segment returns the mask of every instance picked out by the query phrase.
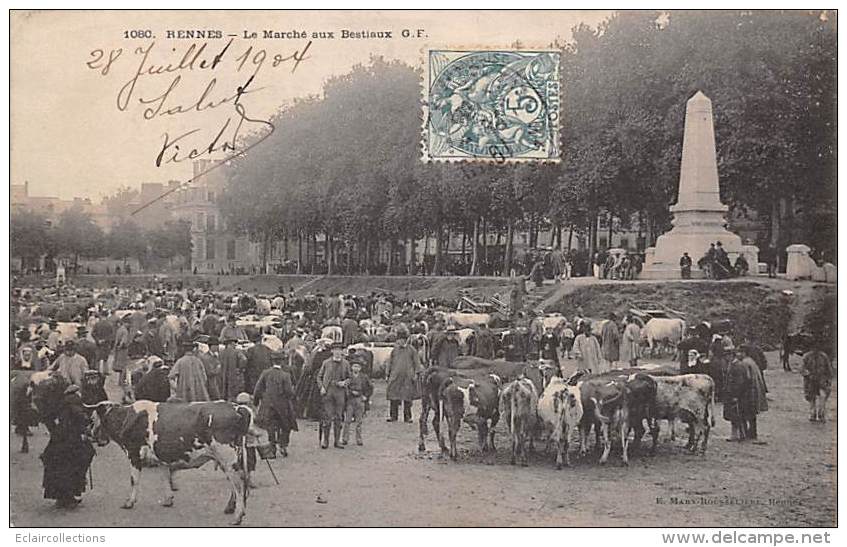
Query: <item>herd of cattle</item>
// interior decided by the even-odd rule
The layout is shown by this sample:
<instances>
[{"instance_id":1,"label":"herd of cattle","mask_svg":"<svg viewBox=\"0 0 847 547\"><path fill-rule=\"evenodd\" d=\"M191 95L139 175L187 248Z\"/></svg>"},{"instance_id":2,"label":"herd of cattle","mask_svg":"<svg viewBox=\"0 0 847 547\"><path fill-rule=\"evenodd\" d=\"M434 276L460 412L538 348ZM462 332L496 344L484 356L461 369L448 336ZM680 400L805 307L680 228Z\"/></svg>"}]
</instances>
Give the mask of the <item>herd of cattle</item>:
<instances>
[{"instance_id":1,"label":"herd of cattle","mask_svg":"<svg viewBox=\"0 0 847 547\"><path fill-rule=\"evenodd\" d=\"M520 328L497 314L455 312L415 302L391 313L357 318L362 338L347 348L369 356L366 372L377 378L383 375L393 347L390 336L400 321L411 326L411 343L418 348L423 363L430 363L428 331L432 322L442 322L458 335L462 355L448 368L432 365L419 378L422 404L419 427L419 451L426 451L429 416L441 450L455 460L458 456L457 439L463 422L477 431L480 450L489 463L495 455L495 429L502 418L510 437L512 463L528 464L528 453L537 441L556 446L556 468L570 464L569 441L579 433L579 453L587 454L593 428L601 463L608 461L614 437L620 441L622 462L628 463L630 441L637 450L646 431L652 435L652 451L656 451L660 421L667 420L673 436L677 419L689 425L688 450L704 454L714 420L715 382L706 374L679 375L676 368L646 365L598 374L583 371L564 379L554 362L510 359L516 336L530 337L532 332L559 331L569 322L562 314L539 315ZM245 513L247 493L246 448L255 445L261 456L268 443L268 434L253 421L253 410L247 405L221 401L197 403L135 401L127 405L106 400L103 375L91 369L82 390L85 403L92 412L93 438L101 446L113 441L125 451L131 464L131 492L123 507L130 508L136 504L142 468L159 467L164 475L165 492L161 504L173 504L174 472L214 461L227 477L231 492L225 512L235 513L234 523L240 523ZM283 350L286 326L281 323L281 307L286 308L285 318L299 322L308 321L312 309L295 310L271 299L253 299L238 313L238 325L259 335L252 343L262 343L274 351ZM62 394L62 378L47 372L21 372L13 377L13 406L30 404L49 429L55 424L55 413L48 409ZM677 319L650 319L641 330L645 347L675 349L686 331L685 323ZM496 354L506 359L489 360L474 356L474 340L482 324L493 328ZM310 365L318 346L306 344L288 349L299 370ZM339 324L317 325L318 339L341 341L344 335ZM57 327L63 339L74 339L80 323L60 320ZM150 368L149 357L132 362L126 374ZM176 309L164 319L179 324L185 317ZM28 328L35 339L44 325L34 321ZM599 335L605 321L593 321L592 330ZM448 442L442 436L442 422L447 424ZM118 317L133 310L117 310Z\"/></svg>"},{"instance_id":2,"label":"herd of cattle","mask_svg":"<svg viewBox=\"0 0 847 547\"><path fill-rule=\"evenodd\" d=\"M595 374L579 371L569 378L558 377L553 367L545 363L523 364L469 358L476 361L474 368L466 370L431 367L425 371L422 380L422 410L420 418L419 450L425 452L429 413L433 412L432 424L442 452L457 459L457 436L463 421L477 431L480 451L488 458L493 458L495 427L501 419L505 420L511 443L511 463L527 464L527 454L536 439L545 438L548 444L556 443L556 469L570 465L568 449L571 437L579 433L579 450L582 457L588 453L590 432L594 429L601 464L609 459L613 437L620 440L622 462L628 463L630 438L635 449L639 448L643 436L648 430L652 437L651 453L655 452L658 442L660 421L666 420L674 438L676 419L689 426L688 450L705 454L710 430L714 423L715 383L710 376L703 374L679 374L675 367L647 365ZM449 448L441 432L442 419L447 421Z\"/></svg>"}]
</instances>

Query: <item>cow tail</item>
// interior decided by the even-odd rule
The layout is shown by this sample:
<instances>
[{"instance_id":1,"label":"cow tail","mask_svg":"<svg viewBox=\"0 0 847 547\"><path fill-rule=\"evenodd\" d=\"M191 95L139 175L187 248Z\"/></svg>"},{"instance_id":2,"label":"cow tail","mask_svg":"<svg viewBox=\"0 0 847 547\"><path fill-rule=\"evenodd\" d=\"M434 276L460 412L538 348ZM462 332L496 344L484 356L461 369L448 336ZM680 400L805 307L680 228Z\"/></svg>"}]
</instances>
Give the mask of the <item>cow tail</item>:
<instances>
[{"instance_id":1,"label":"cow tail","mask_svg":"<svg viewBox=\"0 0 847 547\"><path fill-rule=\"evenodd\" d=\"M515 430L516 410L516 406L517 389L512 389L510 400L510 432L514 435Z\"/></svg>"},{"instance_id":2,"label":"cow tail","mask_svg":"<svg viewBox=\"0 0 847 547\"><path fill-rule=\"evenodd\" d=\"M246 442L246 435L242 435L241 440L242 476L241 476L244 500L246 501L249 492L248 481L249 472L248 463L247 449Z\"/></svg>"}]
</instances>

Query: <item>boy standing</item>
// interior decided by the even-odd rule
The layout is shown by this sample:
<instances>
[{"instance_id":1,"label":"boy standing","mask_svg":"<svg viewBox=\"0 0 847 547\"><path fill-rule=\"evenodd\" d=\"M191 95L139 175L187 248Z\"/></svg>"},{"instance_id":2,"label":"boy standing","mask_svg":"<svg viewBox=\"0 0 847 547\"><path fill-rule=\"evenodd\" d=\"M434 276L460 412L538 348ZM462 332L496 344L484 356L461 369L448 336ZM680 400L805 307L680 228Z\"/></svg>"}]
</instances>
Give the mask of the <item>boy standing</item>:
<instances>
[{"instance_id":1,"label":"boy standing","mask_svg":"<svg viewBox=\"0 0 847 547\"><path fill-rule=\"evenodd\" d=\"M361 364L357 362L353 362L350 366L351 374L347 386L347 398L346 403L342 444L347 445L349 441L350 423L355 420L356 445L363 446L362 433L362 424L370 398L373 393L373 388L369 378L365 374L361 373Z\"/></svg>"}]
</instances>

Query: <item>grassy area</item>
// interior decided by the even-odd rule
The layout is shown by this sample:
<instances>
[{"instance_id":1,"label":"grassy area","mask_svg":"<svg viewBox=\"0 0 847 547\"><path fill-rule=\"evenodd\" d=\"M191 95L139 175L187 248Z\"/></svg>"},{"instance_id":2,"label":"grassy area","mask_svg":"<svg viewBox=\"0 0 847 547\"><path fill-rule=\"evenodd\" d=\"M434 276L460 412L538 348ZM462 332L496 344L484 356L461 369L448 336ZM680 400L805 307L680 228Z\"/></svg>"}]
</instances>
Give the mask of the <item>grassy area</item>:
<instances>
[{"instance_id":1,"label":"grassy area","mask_svg":"<svg viewBox=\"0 0 847 547\"><path fill-rule=\"evenodd\" d=\"M619 317L637 301L652 301L684 313L689 324L705 320L731 319L735 327L734 339L737 343L746 337L768 349L775 349L780 344L781 334L791 318L792 311L804 308L788 302L778 289L754 282L721 283L704 281L697 283L649 283L610 285L597 285L578 288L558 302L548 307L548 311L556 311L572 316L577 306L581 306L587 317L604 318L611 312L615 312Z\"/></svg>"}]
</instances>

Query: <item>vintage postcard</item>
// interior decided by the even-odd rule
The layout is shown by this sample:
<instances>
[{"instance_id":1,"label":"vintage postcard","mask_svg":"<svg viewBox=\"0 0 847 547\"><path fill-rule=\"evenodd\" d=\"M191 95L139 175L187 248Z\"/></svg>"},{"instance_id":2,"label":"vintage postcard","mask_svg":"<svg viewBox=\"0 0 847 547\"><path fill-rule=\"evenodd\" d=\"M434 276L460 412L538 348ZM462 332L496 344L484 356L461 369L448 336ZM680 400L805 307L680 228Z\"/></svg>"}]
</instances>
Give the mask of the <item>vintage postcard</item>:
<instances>
[{"instance_id":1,"label":"vintage postcard","mask_svg":"<svg viewBox=\"0 0 847 547\"><path fill-rule=\"evenodd\" d=\"M18 528L216 527L649 527L651 543L758 543L756 536L676 536L673 527L803 527L789 543L826 543L812 528L837 527L837 86L837 10L525 11L10 11L10 526ZM35 533L19 541L54 541Z\"/></svg>"}]
</instances>

